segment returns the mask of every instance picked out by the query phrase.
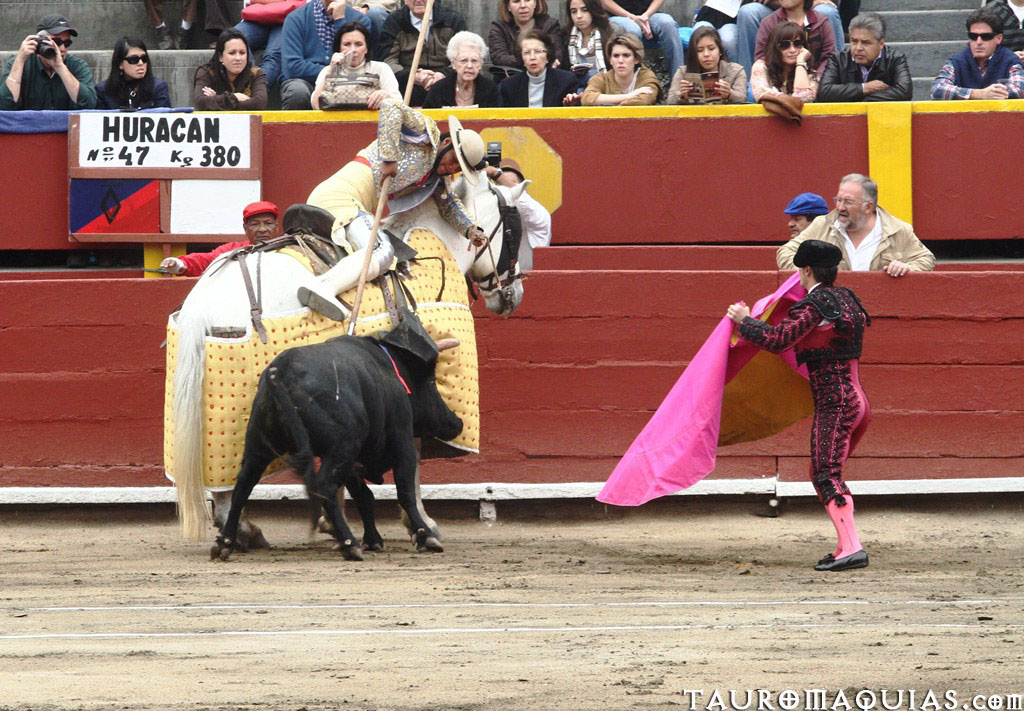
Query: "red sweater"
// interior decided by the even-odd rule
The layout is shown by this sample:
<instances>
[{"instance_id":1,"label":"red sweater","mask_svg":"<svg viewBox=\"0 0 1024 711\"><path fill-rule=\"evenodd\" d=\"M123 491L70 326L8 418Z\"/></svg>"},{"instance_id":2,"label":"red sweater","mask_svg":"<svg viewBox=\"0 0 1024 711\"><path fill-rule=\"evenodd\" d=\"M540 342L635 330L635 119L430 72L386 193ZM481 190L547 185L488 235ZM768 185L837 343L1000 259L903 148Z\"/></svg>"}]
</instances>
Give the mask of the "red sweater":
<instances>
[{"instance_id":1,"label":"red sweater","mask_svg":"<svg viewBox=\"0 0 1024 711\"><path fill-rule=\"evenodd\" d=\"M223 244L210 252L201 252L184 255L178 258L185 264L185 270L182 275L191 277L200 276L218 256L250 244L248 241L237 241Z\"/></svg>"}]
</instances>

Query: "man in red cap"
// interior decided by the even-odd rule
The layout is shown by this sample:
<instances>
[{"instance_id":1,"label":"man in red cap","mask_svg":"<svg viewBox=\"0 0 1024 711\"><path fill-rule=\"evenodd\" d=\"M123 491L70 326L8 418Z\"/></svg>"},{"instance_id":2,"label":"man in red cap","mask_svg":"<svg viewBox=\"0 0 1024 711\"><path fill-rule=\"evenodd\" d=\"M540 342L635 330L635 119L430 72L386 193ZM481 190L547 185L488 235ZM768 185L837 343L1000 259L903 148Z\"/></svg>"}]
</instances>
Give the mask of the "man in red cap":
<instances>
[{"instance_id":1,"label":"man in red cap","mask_svg":"<svg viewBox=\"0 0 1024 711\"><path fill-rule=\"evenodd\" d=\"M277 236L280 232L278 207L270 201L259 201L247 205L243 211L243 228L248 240L225 243L212 251L187 254L181 257L170 257L162 261L160 267L172 274L188 276L200 276L213 261L219 256L250 244L262 242Z\"/></svg>"}]
</instances>

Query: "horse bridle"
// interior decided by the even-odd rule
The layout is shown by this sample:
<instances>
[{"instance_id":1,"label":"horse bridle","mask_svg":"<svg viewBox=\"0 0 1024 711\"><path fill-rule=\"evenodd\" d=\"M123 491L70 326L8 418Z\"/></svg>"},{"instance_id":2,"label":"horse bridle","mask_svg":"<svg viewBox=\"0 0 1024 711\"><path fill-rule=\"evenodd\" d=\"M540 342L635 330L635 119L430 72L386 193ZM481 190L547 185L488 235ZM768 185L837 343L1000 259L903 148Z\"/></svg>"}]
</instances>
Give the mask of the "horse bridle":
<instances>
[{"instance_id":1,"label":"horse bridle","mask_svg":"<svg viewBox=\"0 0 1024 711\"><path fill-rule=\"evenodd\" d=\"M501 311L505 311L515 307L514 281L524 278L518 267L518 255L523 233L522 220L518 209L514 203L508 204L501 192L493 185L489 183L488 188L497 199L500 218L483 244L477 250L471 266L475 264L485 253L489 253L494 270L491 274L483 277L472 276L467 272L467 279L471 279L482 291L492 292L499 289L499 295ZM496 261L494 257L491 244L500 227L503 237L502 250ZM502 263L507 257L507 268L502 269ZM505 279L501 278L500 274L506 274Z\"/></svg>"}]
</instances>

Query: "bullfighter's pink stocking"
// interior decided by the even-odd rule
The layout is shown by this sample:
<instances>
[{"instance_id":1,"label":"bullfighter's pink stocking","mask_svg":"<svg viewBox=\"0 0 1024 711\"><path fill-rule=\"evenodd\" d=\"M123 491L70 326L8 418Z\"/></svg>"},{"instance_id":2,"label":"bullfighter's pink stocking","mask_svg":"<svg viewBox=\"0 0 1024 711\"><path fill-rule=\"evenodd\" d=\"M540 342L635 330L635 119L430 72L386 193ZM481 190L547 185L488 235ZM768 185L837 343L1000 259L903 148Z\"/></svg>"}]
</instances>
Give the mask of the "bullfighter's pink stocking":
<instances>
[{"instance_id":1,"label":"bullfighter's pink stocking","mask_svg":"<svg viewBox=\"0 0 1024 711\"><path fill-rule=\"evenodd\" d=\"M845 494L846 506L837 506L835 500L830 501L825 505L826 510L836 529L839 541L834 557L839 559L860 551L862 547L854 522L854 504L852 495Z\"/></svg>"}]
</instances>

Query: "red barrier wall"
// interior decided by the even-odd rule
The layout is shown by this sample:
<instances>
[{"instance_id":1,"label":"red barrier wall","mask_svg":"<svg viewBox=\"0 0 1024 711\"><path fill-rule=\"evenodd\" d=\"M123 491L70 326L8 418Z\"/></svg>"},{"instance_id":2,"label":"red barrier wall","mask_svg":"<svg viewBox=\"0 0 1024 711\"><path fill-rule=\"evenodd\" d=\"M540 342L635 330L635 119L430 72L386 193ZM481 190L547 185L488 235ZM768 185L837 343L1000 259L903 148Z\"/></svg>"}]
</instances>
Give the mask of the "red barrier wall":
<instances>
[{"instance_id":1,"label":"red barrier wall","mask_svg":"<svg viewBox=\"0 0 1024 711\"><path fill-rule=\"evenodd\" d=\"M477 323L481 370L482 456L427 464L426 483L603 481L730 303L741 298L750 301L773 290L784 276L774 272L692 272L670 271L578 272L537 272L527 281L524 305L508 320L479 312ZM164 485L161 466L164 351L160 350L167 313L183 299L191 280L0 281L0 304L7 304L0 339L0 482L3 486ZM849 469L852 480L1021 476L1024 471L1024 309L1018 301L983 297L1024 291L1024 274L1015 272L913 274L897 281L881 274L843 274L842 282L855 288L875 320L867 335L862 372L875 417ZM768 440L723 449L713 478L781 477L783 481L803 481L806 475L807 422Z\"/></svg>"},{"instance_id":2,"label":"red barrier wall","mask_svg":"<svg viewBox=\"0 0 1024 711\"><path fill-rule=\"evenodd\" d=\"M554 213L555 244L641 244L656 243L780 241L782 208L796 192L813 191L830 197L839 177L850 172L869 172L868 120L866 115L809 115L799 128L765 116L567 118L466 121L473 128L522 125L533 128L562 158L563 207ZM1010 164L1024 148L1006 138L1020 134L1024 111L976 113L914 113L912 123L912 173L916 231L924 239L1018 238L1024 229L1024 208L1016 198L1014 184L997 166ZM3 249L69 249L67 222L67 134L0 135L0 175L16 176L0 205L0 222L5 229ZM375 137L375 123L368 121L268 122L263 123L264 197L283 205L304 201L313 187L336 170Z\"/></svg>"}]
</instances>

